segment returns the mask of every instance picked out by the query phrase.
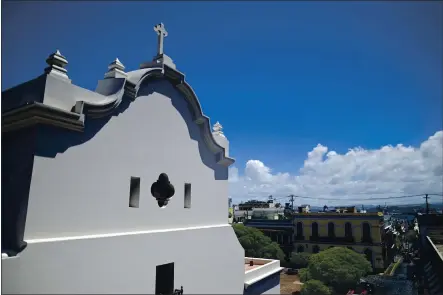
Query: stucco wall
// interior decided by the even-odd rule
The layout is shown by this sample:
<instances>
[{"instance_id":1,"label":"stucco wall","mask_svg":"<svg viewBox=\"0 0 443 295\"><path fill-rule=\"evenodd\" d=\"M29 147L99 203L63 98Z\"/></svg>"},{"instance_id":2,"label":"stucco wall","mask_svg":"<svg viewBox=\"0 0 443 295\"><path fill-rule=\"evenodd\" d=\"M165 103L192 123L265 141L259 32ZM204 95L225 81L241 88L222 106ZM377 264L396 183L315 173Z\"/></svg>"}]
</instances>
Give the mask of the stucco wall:
<instances>
[{"instance_id":1,"label":"stucco wall","mask_svg":"<svg viewBox=\"0 0 443 295\"><path fill-rule=\"evenodd\" d=\"M116 236L114 237L33 243L29 243L28 248L17 257L2 259L2 293L34 293L54 293L117 293L124 294L132 293L155 294L155 285L156 265L175 262L175 289L183 286L185 294L242 294L244 286L244 252L239 243L231 226L222 227L155 233Z\"/></svg>"},{"instance_id":2,"label":"stucco wall","mask_svg":"<svg viewBox=\"0 0 443 295\"><path fill-rule=\"evenodd\" d=\"M135 230L167 229L176 227L227 224L226 205L228 194L228 168L217 164L214 156L203 141L198 127L192 120L187 102L169 82L161 80L142 85L134 102L124 102L111 118L95 119L87 118L85 133L77 133L48 127L40 128L30 193L25 238L30 239L52 238L63 236L120 232ZM175 189L175 194L166 208L159 208L155 199L151 196L150 187L162 172L167 173ZM140 177L141 181L140 203L139 208L129 208L129 189L131 176ZM184 183L191 183L191 209L184 208Z\"/></svg>"}]
</instances>

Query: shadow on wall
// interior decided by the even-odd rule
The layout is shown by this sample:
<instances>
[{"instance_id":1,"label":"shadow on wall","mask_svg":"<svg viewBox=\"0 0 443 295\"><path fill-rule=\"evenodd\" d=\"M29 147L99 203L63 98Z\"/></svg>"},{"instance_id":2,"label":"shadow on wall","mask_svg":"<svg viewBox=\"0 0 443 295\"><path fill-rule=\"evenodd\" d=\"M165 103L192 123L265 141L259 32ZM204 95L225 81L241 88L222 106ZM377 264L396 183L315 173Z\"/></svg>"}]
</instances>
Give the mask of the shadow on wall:
<instances>
[{"instance_id":1,"label":"shadow on wall","mask_svg":"<svg viewBox=\"0 0 443 295\"><path fill-rule=\"evenodd\" d=\"M108 115L101 118L91 118L87 117L85 120L85 127L83 132L72 131L50 126L40 126L37 139L37 145L35 155L43 157L54 158L58 153L63 153L70 148L84 143L92 139L109 121L113 116L117 116L125 111L129 107L131 100L126 97L123 97L122 101L118 107L112 112L112 115Z\"/></svg>"},{"instance_id":2,"label":"shadow on wall","mask_svg":"<svg viewBox=\"0 0 443 295\"><path fill-rule=\"evenodd\" d=\"M26 242L23 240L27 209L30 184L34 159L35 127L29 127L15 132L2 135L2 155L1 168L2 172L1 177L2 180L1 191L2 196L1 201L2 206L1 211L2 216L1 229L1 251L9 256L14 256L22 251L26 246Z\"/></svg>"},{"instance_id":3,"label":"shadow on wall","mask_svg":"<svg viewBox=\"0 0 443 295\"><path fill-rule=\"evenodd\" d=\"M101 118L86 118L85 127L84 132L67 131L63 129L49 126L41 126L39 129L38 143L36 149L36 155L43 157L54 158L58 153L63 153L71 147L82 144L92 139L108 122L113 116L117 116L124 112L132 102L130 98L124 96L121 103L111 114ZM183 119L187 126L190 138L198 142L199 153L202 161L206 166L214 171L214 176L216 180L228 180L228 168L217 164L215 158L215 154L211 152L204 141L201 130L197 124L193 122L189 104L180 92L176 89L167 80L151 78L142 84L148 83L145 87L141 87L136 99L140 99L139 96L147 96L156 92L171 98L171 102Z\"/></svg>"}]
</instances>

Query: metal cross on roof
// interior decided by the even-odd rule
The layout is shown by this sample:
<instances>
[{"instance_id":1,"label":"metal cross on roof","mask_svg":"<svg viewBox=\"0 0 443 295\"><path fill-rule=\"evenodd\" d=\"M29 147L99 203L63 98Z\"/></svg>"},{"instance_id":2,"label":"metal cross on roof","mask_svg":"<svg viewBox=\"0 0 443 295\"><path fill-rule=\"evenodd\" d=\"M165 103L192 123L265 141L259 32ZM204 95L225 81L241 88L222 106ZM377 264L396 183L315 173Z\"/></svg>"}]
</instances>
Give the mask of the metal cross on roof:
<instances>
[{"instance_id":1,"label":"metal cross on roof","mask_svg":"<svg viewBox=\"0 0 443 295\"><path fill-rule=\"evenodd\" d=\"M158 40L157 55L162 55L164 52L164 37L168 36L168 32L167 32L163 23L157 24L159 25L154 26L154 31L157 32L158 36Z\"/></svg>"}]
</instances>

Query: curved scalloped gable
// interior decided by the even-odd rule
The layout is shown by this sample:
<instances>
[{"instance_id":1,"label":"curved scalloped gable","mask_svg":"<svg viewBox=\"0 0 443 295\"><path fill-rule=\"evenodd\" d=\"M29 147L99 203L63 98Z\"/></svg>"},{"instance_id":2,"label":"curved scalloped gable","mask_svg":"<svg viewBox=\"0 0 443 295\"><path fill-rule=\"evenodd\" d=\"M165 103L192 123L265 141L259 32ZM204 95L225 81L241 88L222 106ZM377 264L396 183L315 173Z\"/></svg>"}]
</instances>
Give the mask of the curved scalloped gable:
<instances>
[{"instance_id":1,"label":"curved scalloped gable","mask_svg":"<svg viewBox=\"0 0 443 295\"><path fill-rule=\"evenodd\" d=\"M114 77L101 80L95 92L73 85L70 80L54 77L51 73L38 77L35 81L42 85L43 91L37 96L27 86L28 82L5 91L2 96L2 103L7 106L8 101L15 102L17 97L27 97L32 99L24 103L5 110L2 114L2 132L9 132L35 124L48 124L74 130L82 131L84 127L84 115L90 119L116 115L120 112L119 107L125 99L133 100L138 94L141 84L158 79L164 79L169 81L183 96L189 105L193 122L200 127L202 136L209 149L214 153L219 164L226 166L233 164L235 160L227 156L224 147L220 146L213 137L209 118L203 114L201 106L192 88L184 79L184 75L175 69L166 65L153 63L151 68L146 68L127 73L127 77Z\"/></svg>"},{"instance_id":2,"label":"curved scalloped gable","mask_svg":"<svg viewBox=\"0 0 443 295\"><path fill-rule=\"evenodd\" d=\"M125 96L113 112L100 117L88 117L87 102L84 108L86 116L84 132L79 133L53 128L40 129L37 138L37 155L33 167L33 175L38 175L38 181L32 181L26 223L25 240L57 237L63 231L75 235L96 232L117 232L133 229L148 230L177 227L180 223L190 226L226 223L226 204L228 192L228 164L233 160L219 156L225 150L218 145L209 129L209 119L202 114L197 98L183 95L179 82L168 77L166 69L161 76L161 71L142 69L128 74L127 80L134 85L135 96L132 100ZM151 186L164 172L176 191L164 208L160 208L150 191ZM185 184L192 184L191 210L185 207ZM41 154L53 149L59 152L53 155ZM136 183L129 184L133 178L138 179ZM165 218L170 214L177 218ZM66 144L67 149L58 147ZM132 77L138 75L137 82ZM193 93L187 85L186 90ZM80 141L74 140L77 135ZM130 198L133 205L129 206ZM214 208L209 211L204 208Z\"/></svg>"},{"instance_id":3,"label":"curved scalloped gable","mask_svg":"<svg viewBox=\"0 0 443 295\"><path fill-rule=\"evenodd\" d=\"M189 84L184 80L184 75L178 71L164 64L163 68L143 69L128 73L128 81L135 86L136 92L136 96L139 96L140 87L146 83L163 77L166 79L179 90L188 103L190 112L191 112L193 122L199 126L203 138L209 149L215 154L218 159L218 163L228 166L234 163L234 159L227 156L225 149L216 142L211 131L211 126L209 118L204 115L199 101L195 93Z\"/></svg>"},{"instance_id":4,"label":"curved scalloped gable","mask_svg":"<svg viewBox=\"0 0 443 295\"><path fill-rule=\"evenodd\" d=\"M228 168L234 161L228 154L228 141L217 137L217 132L211 133L209 118L203 114L201 106L193 90L173 64L159 60L142 65L141 69L126 73L120 61L114 61L94 92L73 84L59 61L57 65L50 64L60 54L58 51L48 58L49 68L31 84L25 83L2 93L2 105L11 106L2 112L2 135L18 136L24 130L34 142L29 145L32 162L32 175L38 175L38 180L24 179L23 186L29 185L29 192L12 195L17 213L10 217L9 224L19 224L17 230L9 234L11 253L22 251L22 240L58 237L61 233L82 234L139 228L147 230L175 226L176 220L165 220L152 196L146 196L147 187L151 186L160 173L167 173L177 192L167 207L183 208L185 184L192 185L192 206L204 208L225 208L226 198L228 194ZM226 222L225 210L221 209L218 215L213 211L199 210L199 214L185 214L179 223L198 226L202 224L222 224ZM135 190L133 203L149 212L126 212L124 217L117 220L111 217L121 213L121 206L129 207L129 182L133 177L140 180ZM24 174L19 172L10 179L22 179ZM95 216L96 212L107 213L99 219ZM20 103L10 103L18 98ZM80 221L76 216L84 216ZM63 63L68 61L62 56Z\"/></svg>"}]
</instances>

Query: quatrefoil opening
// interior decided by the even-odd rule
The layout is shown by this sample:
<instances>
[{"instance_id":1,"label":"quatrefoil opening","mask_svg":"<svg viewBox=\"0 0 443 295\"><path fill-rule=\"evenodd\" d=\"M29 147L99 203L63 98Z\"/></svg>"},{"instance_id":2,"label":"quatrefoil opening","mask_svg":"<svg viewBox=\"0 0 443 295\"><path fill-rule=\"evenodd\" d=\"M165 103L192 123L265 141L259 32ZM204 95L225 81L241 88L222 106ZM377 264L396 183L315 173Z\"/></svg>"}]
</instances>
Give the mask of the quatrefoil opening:
<instances>
[{"instance_id":1,"label":"quatrefoil opening","mask_svg":"<svg viewBox=\"0 0 443 295\"><path fill-rule=\"evenodd\" d=\"M164 207L168 204L169 200L175 193L175 189L174 187L169 180L169 176L165 173L161 173L159 176L157 181L152 184L151 189L151 193L153 197L157 200L159 207Z\"/></svg>"}]
</instances>

